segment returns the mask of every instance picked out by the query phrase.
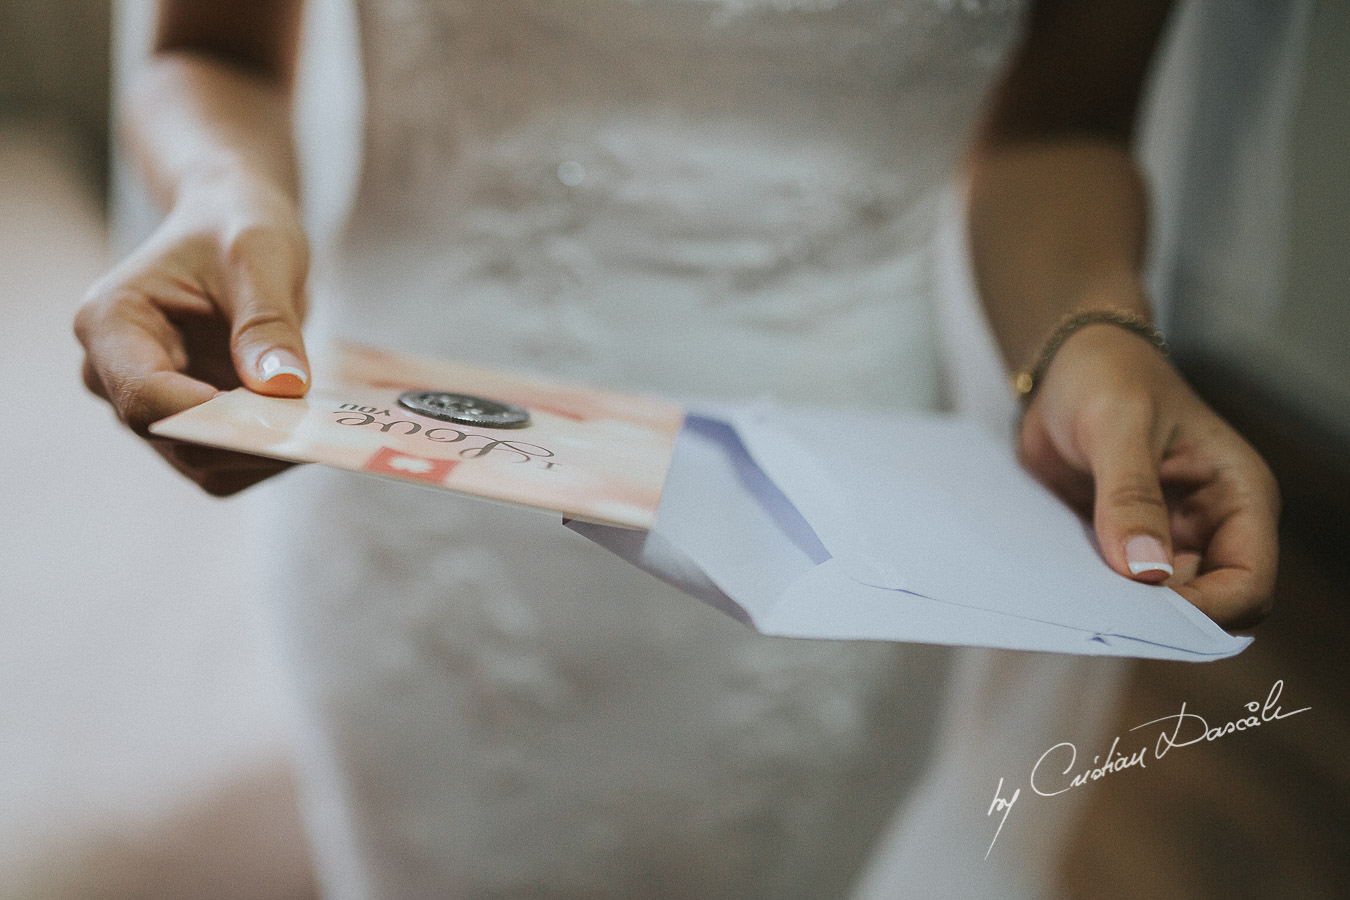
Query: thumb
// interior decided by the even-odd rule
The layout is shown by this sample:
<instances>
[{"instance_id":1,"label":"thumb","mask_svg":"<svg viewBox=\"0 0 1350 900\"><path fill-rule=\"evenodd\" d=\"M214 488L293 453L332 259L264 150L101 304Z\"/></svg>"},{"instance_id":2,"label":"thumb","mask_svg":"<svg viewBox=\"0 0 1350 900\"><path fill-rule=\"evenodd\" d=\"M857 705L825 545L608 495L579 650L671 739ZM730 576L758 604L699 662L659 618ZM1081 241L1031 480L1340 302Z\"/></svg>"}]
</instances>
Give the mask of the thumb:
<instances>
[{"instance_id":1,"label":"thumb","mask_svg":"<svg viewBox=\"0 0 1350 900\"><path fill-rule=\"evenodd\" d=\"M231 349L235 368L244 386L258 393L282 397L299 397L305 394L310 384L310 370L301 330L304 306L303 265L298 273L292 267L286 266L287 271L271 272L262 267L244 269L234 280Z\"/></svg>"},{"instance_id":2,"label":"thumb","mask_svg":"<svg viewBox=\"0 0 1350 900\"><path fill-rule=\"evenodd\" d=\"M1151 450L1145 431L1138 430L1105 444L1093 465L1094 481L1094 527L1098 541L1108 564L1119 573L1140 582L1160 583L1171 577L1174 571L1168 512L1159 477L1159 462Z\"/></svg>"}]
</instances>

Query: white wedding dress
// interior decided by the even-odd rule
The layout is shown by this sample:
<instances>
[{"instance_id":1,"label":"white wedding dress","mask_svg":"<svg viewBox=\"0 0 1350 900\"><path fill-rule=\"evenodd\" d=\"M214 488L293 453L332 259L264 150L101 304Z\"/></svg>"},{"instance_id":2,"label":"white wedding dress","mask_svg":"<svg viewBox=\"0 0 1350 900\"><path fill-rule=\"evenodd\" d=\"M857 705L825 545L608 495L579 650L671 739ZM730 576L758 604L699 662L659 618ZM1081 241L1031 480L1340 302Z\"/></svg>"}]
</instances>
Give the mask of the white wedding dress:
<instances>
[{"instance_id":1,"label":"white wedding dress","mask_svg":"<svg viewBox=\"0 0 1350 900\"><path fill-rule=\"evenodd\" d=\"M263 541L275 551L268 611L295 684L307 815L327 896L345 898L847 898L872 858L869 888L879 896L980 896L981 884L1009 878L993 897L1032 892L1058 828L1010 821L993 861L980 861L996 823L985 815L996 786L988 758L1014 776L1063 735L990 699L990 684L1060 692L1079 661L1010 654L957 655L937 647L769 640L630 568L547 517L309 467L280 478ZM929 407L938 397L933 240L942 198L971 122L1019 26L1017 3L956 0L370 0L356 4L365 96L359 168L349 212L316 257L316 343L324 334L678 398L779 398L856 407Z\"/></svg>"}]
</instances>

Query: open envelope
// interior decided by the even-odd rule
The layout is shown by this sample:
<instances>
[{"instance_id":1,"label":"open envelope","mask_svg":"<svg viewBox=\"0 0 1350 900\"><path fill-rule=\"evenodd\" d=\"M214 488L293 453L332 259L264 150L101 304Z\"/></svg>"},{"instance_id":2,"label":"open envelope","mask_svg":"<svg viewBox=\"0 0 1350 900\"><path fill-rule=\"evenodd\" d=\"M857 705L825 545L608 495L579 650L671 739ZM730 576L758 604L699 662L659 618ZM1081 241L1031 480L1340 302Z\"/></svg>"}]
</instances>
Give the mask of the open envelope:
<instances>
[{"instance_id":1,"label":"open envelope","mask_svg":"<svg viewBox=\"0 0 1350 900\"><path fill-rule=\"evenodd\" d=\"M1024 473L1005 446L971 422L941 416L875 414L856 410L792 410L767 406L686 416L676 404L340 344L307 398L287 400L235 390L151 426L154 434L290 460L315 462L551 512L572 519L569 527L766 634L816 638L892 640L1076 653L1198 660L1222 658L1240 652L1251 640L1229 635L1171 590L1132 583L1105 567L1083 522ZM445 387L518 405L530 422L519 431L454 423L401 407L404 391Z\"/></svg>"},{"instance_id":2,"label":"open envelope","mask_svg":"<svg viewBox=\"0 0 1350 900\"><path fill-rule=\"evenodd\" d=\"M1019 468L1010 450L972 422L936 415L842 415L838 412L763 408L689 416L680 435L655 523L645 532L572 521L570 527L639 566L766 634L797 637L888 640L1072 653L1200 661L1229 657L1247 647L1251 638L1231 636L1170 589L1131 582L1106 567L1084 522Z\"/></svg>"}]
</instances>

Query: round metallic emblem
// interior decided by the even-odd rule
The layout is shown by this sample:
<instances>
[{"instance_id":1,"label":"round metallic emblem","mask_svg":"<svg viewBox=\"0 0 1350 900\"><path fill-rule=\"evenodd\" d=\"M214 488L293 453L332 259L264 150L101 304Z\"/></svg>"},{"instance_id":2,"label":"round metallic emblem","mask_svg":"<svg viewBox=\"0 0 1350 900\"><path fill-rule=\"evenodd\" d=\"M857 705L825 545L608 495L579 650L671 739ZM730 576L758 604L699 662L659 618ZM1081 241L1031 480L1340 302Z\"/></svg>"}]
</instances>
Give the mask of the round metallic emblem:
<instances>
[{"instance_id":1,"label":"round metallic emblem","mask_svg":"<svg viewBox=\"0 0 1350 900\"><path fill-rule=\"evenodd\" d=\"M523 428L529 424L530 418L528 411L518 406L474 396L440 391L416 390L405 392L398 397L398 405L420 415L459 424L493 428Z\"/></svg>"}]
</instances>

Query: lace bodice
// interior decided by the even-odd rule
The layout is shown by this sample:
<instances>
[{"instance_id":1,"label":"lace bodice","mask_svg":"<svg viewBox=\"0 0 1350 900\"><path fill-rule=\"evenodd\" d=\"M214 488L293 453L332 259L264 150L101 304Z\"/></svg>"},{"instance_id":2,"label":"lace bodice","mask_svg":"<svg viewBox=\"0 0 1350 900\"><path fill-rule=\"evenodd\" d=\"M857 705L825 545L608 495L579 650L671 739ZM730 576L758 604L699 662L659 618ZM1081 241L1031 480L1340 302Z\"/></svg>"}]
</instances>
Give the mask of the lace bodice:
<instances>
[{"instance_id":1,"label":"lace bodice","mask_svg":"<svg viewBox=\"0 0 1350 900\"><path fill-rule=\"evenodd\" d=\"M381 0L358 5L366 79L365 155L354 218L344 246L364 327L402 345L407 328L389 317L391 289L402 306L438 295L459 307L459 330L417 329L430 349L680 395L779 392L801 399L827 399L818 374L834 367L862 403L929 402L932 366L924 270L916 256L928 239L933 207L1018 20L1016 3L943 0ZM786 335L810 352L789 370L780 363ZM857 335L889 336L863 350ZM698 347L667 338L698 333Z\"/></svg>"},{"instance_id":2,"label":"lace bodice","mask_svg":"<svg viewBox=\"0 0 1350 900\"><path fill-rule=\"evenodd\" d=\"M853 224L818 220L825 201L841 201L857 214L881 217L943 177L1009 34L1013 4L946 0L598 0L381 0L360 5L368 95L366 204L401 222L428 222L468 202L513 209L586 197L586 208L667 198L633 195L634 183L658 177L668 192L709 186L721 205L664 209L678 215L709 213L719 220L753 191L768 189L781 200L762 212L770 217L791 211L782 224ZM741 183L728 197L722 189Z\"/></svg>"}]
</instances>

